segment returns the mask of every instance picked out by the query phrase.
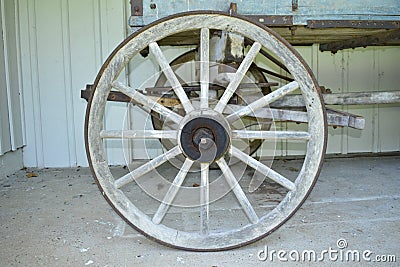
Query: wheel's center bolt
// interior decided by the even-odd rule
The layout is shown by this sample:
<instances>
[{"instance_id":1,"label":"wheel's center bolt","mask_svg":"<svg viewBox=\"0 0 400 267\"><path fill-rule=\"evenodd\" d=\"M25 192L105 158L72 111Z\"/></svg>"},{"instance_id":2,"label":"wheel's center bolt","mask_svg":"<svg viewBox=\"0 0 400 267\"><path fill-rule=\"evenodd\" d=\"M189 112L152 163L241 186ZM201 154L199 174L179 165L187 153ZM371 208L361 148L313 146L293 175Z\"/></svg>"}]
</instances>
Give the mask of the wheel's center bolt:
<instances>
[{"instance_id":1,"label":"wheel's center bolt","mask_svg":"<svg viewBox=\"0 0 400 267\"><path fill-rule=\"evenodd\" d=\"M214 142L212 139L208 138L201 138L199 145L198 144L199 149L206 150L210 149L213 146Z\"/></svg>"},{"instance_id":2,"label":"wheel's center bolt","mask_svg":"<svg viewBox=\"0 0 400 267\"><path fill-rule=\"evenodd\" d=\"M194 134L192 139L195 146L199 147L201 142L203 148L205 148L205 145L208 143L213 143L209 141L214 141L214 136L211 130L207 128L199 128ZM207 139L209 140L207 143Z\"/></svg>"}]
</instances>

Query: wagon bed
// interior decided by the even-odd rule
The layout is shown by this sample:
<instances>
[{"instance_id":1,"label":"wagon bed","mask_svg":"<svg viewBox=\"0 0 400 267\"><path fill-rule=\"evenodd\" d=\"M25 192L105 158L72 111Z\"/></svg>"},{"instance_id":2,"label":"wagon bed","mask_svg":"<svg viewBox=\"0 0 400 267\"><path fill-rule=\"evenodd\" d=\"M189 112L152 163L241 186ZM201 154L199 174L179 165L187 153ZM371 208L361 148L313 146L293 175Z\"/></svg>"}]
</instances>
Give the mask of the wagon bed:
<instances>
[{"instance_id":1,"label":"wagon bed","mask_svg":"<svg viewBox=\"0 0 400 267\"><path fill-rule=\"evenodd\" d=\"M229 1L219 0L207 1L203 0L197 1L176 0L172 1L161 1L140 0L131 2L131 16L128 24L135 29L139 28L163 17L183 12L201 10L218 11L236 13L268 26L293 45L310 45L316 43L320 44L320 50L335 52L342 49L379 45L400 45L400 3L395 0L384 0L380 1L372 0L343 1L331 0L320 0L316 1L310 0L289 0L279 1L257 0L241 1L233 4ZM188 39L178 35L171 40L170 44L182 44Z\"/></svg>"}]
</instances>

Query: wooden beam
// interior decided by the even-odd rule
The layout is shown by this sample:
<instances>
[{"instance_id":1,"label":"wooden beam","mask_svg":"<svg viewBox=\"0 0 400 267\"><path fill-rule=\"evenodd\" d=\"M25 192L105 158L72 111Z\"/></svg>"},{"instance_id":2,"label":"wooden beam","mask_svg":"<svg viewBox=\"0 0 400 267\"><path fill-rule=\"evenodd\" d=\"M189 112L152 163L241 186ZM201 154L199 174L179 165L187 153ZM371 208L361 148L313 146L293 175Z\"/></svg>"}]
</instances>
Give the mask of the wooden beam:
<instances>
[{"instance_id":1,"label":"wooden beam","mask_svg":"<svg viewBox=\"0 0 400 267\"><path fill-rule=\"evenodd\" d=\"M273 119L275 122L280 121L286 121L300 123L308 123L308 115L306 111L292 110L281 109L267 108L263 108L247 116L252 117L260 121L257 123L271 123L270 119ZM331 109L327 109L327 122L329 126L345 127L349 127L357 129L364 129L365 125L365 119L362 117L357 115L339 111ZM229 114L243 107L236 105L228 105L229 109L226 109L226 114Z\"/></svg>"},{"instance_id":2,"label":"wooden beam","mask_svg":"<svg viewBox=\"0 0 400 267\"><path fill-rule=\"evenodd\" d=\"M324 102L327 105L357 105L380 104L387 104L400 103L400 90L398 91L372 92L354 92L350 93L328 94L323 94ZM288 95L281 99L274 102L270 104L270 107L304 107L303 95L296 95Z\"/></svg>"},{"instance_id":3,"label":"wooden beam","mask_svg":"<svg viewBox=\"0 0 400 267\"><path fill-rule=\"evenodd\" d=\"M336 41L336 42L320 44L319 48L321 52L326 51L330 51L335 54L337 51L350 48L363 47L374 45L383 45L391 41L400 39L400 29L395 29L397 30L392 30L385 32L372 35L364 36L358 38L354 38L342 41Z\"/></svg>"}]
</instances>

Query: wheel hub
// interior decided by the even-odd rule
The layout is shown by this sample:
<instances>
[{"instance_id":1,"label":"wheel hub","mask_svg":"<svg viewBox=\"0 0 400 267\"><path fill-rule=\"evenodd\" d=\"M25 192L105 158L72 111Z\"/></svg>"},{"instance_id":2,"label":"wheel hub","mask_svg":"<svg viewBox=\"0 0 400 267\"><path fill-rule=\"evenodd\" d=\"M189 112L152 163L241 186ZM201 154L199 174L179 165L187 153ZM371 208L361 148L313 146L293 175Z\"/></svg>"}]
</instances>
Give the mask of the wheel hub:
<instances>
[{"instance_id":1,"label":"wheel hub","mask_svg":"<svg viewBox=\"0 0 400 267\"><path fill-rule=\"evenodd\" d=\"M182 150L186 157L190 158L192 160L203 163L216 161L224 155L229 147L230 139L228 131L223 125L225 123L221 122L216 119L204 116L200 116L189 120L184 124L180 131L179 142Z\"/></svg>"}]
</instances>

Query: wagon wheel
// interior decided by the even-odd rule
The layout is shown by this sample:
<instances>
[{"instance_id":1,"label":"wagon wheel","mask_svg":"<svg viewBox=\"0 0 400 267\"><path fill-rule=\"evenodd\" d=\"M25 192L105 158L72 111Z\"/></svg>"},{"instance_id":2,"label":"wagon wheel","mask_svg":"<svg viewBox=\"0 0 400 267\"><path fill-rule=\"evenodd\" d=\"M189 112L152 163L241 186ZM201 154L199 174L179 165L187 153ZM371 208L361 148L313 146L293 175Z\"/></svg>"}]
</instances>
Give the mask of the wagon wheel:
<instances>
[{"instance_id":1,"label":"wagon wheel","mask_svg":"<svg viewBox=\"0 0 400 267\"><path fill-rule=\"evenodd\" d=\"M93 94L89 102L86 115L85 136L87 153L92 172L103 195L114 209L129 223L143 234L164 244L188 250L213 251L239 247L264 237L279 227L292 216L305 200L312 188L319 174L326 146L326 121L325 112L318 86L309 68L301 57L289 44L270 29L240 17L217 13L190 12L169 17L158 21L147 26L135 33L118 46L103 66L96 79ZM253 42L243 61L215 107L211 109L208 103L208 78L209 34L211 30L223 30L241 34ZM259 99L226 115L227 104L260 49L267 50L276 56L289 70L294 80ZM121 72L129 61L147 46L170 82L185 111L183 116L166 108L147 96L117 80ZM201 65L200 70L201 91L200 96L200 107L196 108L188 98L158 45L164 38L182 32L198 33L200 41ZM276 100L296 90L302 94L307 112L309 123L306 131L260 131L232 130L230 124L244 116L261 109ZM104 118L107 99L111 89L120 91L145 107L154 111L177 123L180 127L175 130L109 130L104 127ZM113 176L108 164L104 141L109 138L174 139L179 145L171 149L122 176ZM290 178L268 167L260 161L249 156L232 145L233 139L262 139L266 141L283 140L297 140L304 143L306 148L304 161L295 177ZM134 185L150 172L178 155L184 155L185 161L153 210L143 209L141 203L131 198L130 191L135 189ZM266 182L272 181L278 190L285 192L277 205L266 208L262 205L256 207L253 196L244 189L243 182L238 183L239 177L235 177L235 169L229 166L225 158L227 154L242 161L247 166L266 176ZM214 179L208 166L215 162L219 165L221 176L229 187L230 193L222 196L234 198L239 208L231 211L235 216L230 220L217 223L214 208L218 201L211 201ZM175 203L189 174L189 170L195 163L201 165L201 171L198 177L199 185L191 191L191 197L195 191L199 199L198 207L185 208L188 213L197 213L188 219L193 222L195 228L180 224L184 219L175 217ZM228 223L232 224L226 228L218 228L219 224ZM246 219L239 223L238 211ZM151 181L155 177L146 177Z\"/></svg>"},{"instance_id":2,"label":"wagon wheel","mask_svg":"<svg viewBox=\"0 0 400 267\"><path fill-rule=\"evenodd\" d=\"M195 62L196 53L196 49L193 49L184 53L180 55L174 59L169 63L174 72L178 69L187 67L185 63ZM253 62L246 74L255 84L265 84L268 82L265 76ZM164 121L162 119L160 114L154 111L151 111L151 116L153 128L157 130L162 130L164 125ZM260 147L262 143L262 139L254 139L248 141L248 155L253 155ZM165 87L168 83L168 79L162 72L155 83L155 88L160 88ZM177 145L173 140L167 139L159 139L165 149L169 150L173 148L173 147ZM261 93L265 95L271 92L270 85L262 88ZM259 130L269 130L272 124L264 123L259 128ZM248 120L243 122L245 128L248 128L253 122L252 120ZM187 83L187 79L183 79L186 77L179 76ZM247 149L242 147L241 151L246 151ZM261 89L256 87L256 91L257 90Z\"/></svg>"}]
</instances>

